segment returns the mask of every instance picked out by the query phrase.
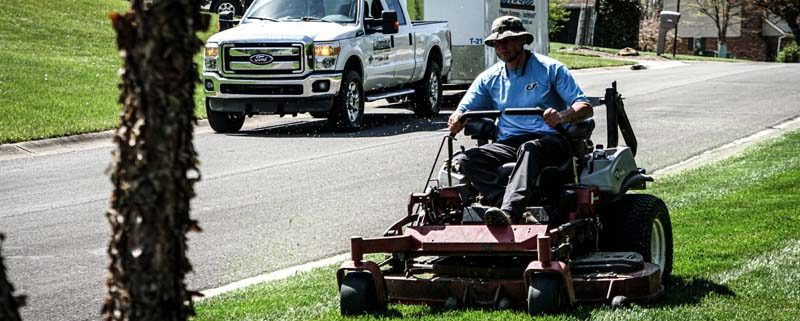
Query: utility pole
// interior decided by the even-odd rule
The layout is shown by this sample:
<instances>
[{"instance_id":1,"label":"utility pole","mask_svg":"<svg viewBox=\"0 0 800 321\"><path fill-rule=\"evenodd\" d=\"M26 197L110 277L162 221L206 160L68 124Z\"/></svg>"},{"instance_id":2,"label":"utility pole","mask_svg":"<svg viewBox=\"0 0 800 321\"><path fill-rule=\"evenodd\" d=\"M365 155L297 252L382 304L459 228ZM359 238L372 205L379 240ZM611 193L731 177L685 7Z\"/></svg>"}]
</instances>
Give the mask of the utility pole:
<instances>
[{"instance_id":1,"label":"utility pole","mask_svg":"<svg viewBox=\"0 0 800 321\"><path fill-rule=\"evenodd\" d=\"M679 21L676 21L675 31L674 35L672 53L673 58L675 58L676 54L676 50L678 35L678 25ZM680 0L677 0L677 3L676 12L680 13Z\"/></svg>"}]
</instances>

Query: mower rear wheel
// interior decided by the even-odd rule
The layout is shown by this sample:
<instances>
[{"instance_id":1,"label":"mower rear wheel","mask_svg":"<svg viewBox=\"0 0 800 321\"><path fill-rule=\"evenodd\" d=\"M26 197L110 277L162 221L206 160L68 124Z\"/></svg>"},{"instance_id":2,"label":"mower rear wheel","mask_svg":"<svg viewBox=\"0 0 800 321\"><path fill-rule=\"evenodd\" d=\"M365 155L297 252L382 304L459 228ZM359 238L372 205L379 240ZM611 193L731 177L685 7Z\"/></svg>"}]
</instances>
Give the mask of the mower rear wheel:
<instances>
[{"instance_id":1,"label":"mower rear wheel","mask_svg":"<svg viewBox=\"0 0 800 321\"><path fill-rule=\"evenodd\" d=\"M373 280L371 274L366 272L349 272L344 278L340 290L340 311L342 315L359 315L375 311L379 309L378 299Z\"/></svg>"},{"instance_id":2,"label":"mower rear wheel","mask_svg":"<svg viewBox=\"0 0 800 321\"><path fill-rule=\"evenodd\" d=\"M551 314L561 312L565 310L569 304L569 300L565 284L560 275L539 274L534 276L529 285L528 292L527 305L528 313L533 316L545 314Z\"/></svg>"},{"instance_id":3,"label":"mower rear wheel","mask_svg":"<svg viewBox=\"0 0 800 321\"><path fill-rule=\"evenodd\" d=\"M641 253L645 261L659 265L662 271L662 282L667 281L671 275L673 262L673 243L671 223L668 209L662 200L654 196L645 194L627 194L617 203L616 210L618 215L616 224L620 233L615 233L615 237L611 241L614 251L631 251Z\"/></svg>"}]
</instances>

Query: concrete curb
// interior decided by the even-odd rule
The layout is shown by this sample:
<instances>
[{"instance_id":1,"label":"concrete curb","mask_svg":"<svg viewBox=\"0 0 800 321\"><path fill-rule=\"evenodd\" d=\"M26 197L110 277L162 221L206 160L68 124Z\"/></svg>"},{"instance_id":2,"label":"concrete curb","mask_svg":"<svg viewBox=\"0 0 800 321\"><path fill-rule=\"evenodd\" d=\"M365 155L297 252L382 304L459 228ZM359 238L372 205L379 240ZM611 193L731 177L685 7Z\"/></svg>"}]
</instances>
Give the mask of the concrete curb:
<instances>
[{"instance_id":1,"label":"concrete curb","mask_svg":"<svg viewBox=\"0 0 800 321\"><path fill-rule=\"evenodd\" d=\"M103 147L112 147L114 136L117 130L108 130L102 132L90 133L61 137L0 145L0 161L10 160L22 158L71 152L91 149ZM275 123L275 119L256 118L249 118L245 125L245 129L250 128L258 128L271 123ZM194 135L209 133L213 132L207 120L198 120ZM308 116L301 115L296 118L308 118Z\"/></svg>"},{"instance_id":2,"label":"concrete curb","mask_svg":"<svg viewBox=\"0 0 800 321\"><path fill-rule=\"evenodd\" d=\"M724 145L717 148L705 151L679 163L671 165L653 172L653 176L659 177L676 174L682 172L698 168L702 166L718 162L744 151L753 146L764 141L778 137L795 130L800 129L800 115L772 126L766 129Z\"/></svg>"},{"instance_id":3,"label":"concrete curb","mask_svg":"<svg viewBox=\"0 0 800 321\"><path fill-rule=\"evenodd\" d=\"M350 253L345 253L339 255L293 267L288 268L277 271L256 276L232 283L221 287L209 289L200 292L205 296L199 300L202 300L208 299L222 294L241 289L250 286L261 283L285 279L300 273L342 262L350 257Z\"/></svg>"}]
</instances>

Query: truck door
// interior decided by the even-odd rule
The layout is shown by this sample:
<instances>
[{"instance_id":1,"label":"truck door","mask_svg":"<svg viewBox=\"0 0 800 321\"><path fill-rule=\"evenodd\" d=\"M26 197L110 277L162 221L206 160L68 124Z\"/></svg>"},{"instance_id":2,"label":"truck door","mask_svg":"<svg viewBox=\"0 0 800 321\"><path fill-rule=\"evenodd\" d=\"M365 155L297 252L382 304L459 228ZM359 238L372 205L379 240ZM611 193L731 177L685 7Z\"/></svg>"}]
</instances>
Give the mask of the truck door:
<instances>
[{"instance_id":1,"label":"truck door","mask_svg":"<svg viewBox=\"0 0 800 321\"><path fill-rule=\"evenodd\" d=\"M400 85L410 82L415 72L415 38L413 32L413 27L406 14L407 10L404 9L399 0L387 0L388 10L393 10L397 12L399 25L397 34L391 35L392 39L394 53L392 58L396 65L394 76L392 80L392 85ZM424 61L419 63L424 69ZM420 51L419 55L424 54Z\"/></svg>"},{"instance_id":2,"label":"truck door","mask_svg":"<svg viewBox=\"0 0 800 321\"><path fill-rule=\"evenodd\" d=\"M368 91L387 87L392 85L396 65L393 58L392 37L381 32L372 32L368 30L369 26L368 21L381 18L383 7L381 0L368 0L363 2L364 10L361 11L365 14L364 24L367 31L365 52L367 53L365 61L366 76L364 80L364 89Z\"/></svg>"}]
</instances>

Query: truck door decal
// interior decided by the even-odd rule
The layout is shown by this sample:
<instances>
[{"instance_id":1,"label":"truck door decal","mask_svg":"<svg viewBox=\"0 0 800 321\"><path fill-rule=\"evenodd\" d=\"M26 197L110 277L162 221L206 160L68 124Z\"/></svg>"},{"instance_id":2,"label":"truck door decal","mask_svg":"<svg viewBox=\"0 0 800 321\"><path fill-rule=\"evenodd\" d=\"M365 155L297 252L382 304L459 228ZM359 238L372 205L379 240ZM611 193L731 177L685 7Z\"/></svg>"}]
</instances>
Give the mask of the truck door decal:
<instances>
[{"instance_id":1,"label":"truck door decal","mask_svg":"<svg viewBox=\"0 0 800 321\"><path fill-rule=\"evenodd\" d=\"M380 39L376 39L373 43L373 50L377 52L378 51L391 49L391 40L387 38L382 38Z\"/></svg>"}]
</instances>

